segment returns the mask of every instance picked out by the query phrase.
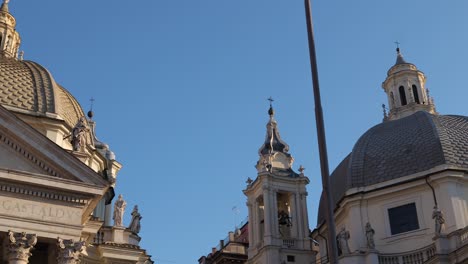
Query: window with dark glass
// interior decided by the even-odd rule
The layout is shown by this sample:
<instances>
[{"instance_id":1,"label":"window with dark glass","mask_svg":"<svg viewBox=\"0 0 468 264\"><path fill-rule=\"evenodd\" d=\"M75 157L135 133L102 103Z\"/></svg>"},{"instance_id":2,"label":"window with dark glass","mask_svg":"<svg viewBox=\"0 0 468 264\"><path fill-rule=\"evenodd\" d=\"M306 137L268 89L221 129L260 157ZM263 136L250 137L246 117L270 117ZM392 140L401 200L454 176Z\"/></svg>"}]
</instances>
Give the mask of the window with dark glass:
<instances>
[{"instance_id":1,"label":"window with dark glass","mask_svg":"<svg viewBox=\"0 0 468 264\"><path fill-rule=\"evenodd\" d=\"M388 209L388 212L390 223L391 234L394 235L410 231L419 229L419 225L418 220L416 207L415 203L412 203L404 205Z\"/></svg>"},{"instance_id":2,"label":"window with dark glass","mask_svg":"<svg viewBox=\"0 0 468 264\"><path fill-rule=\"evenodd\" d=\"M415 98L415 102L418 104L420 104L420 102L417 89L416 85L412 85L412 90L414 98Z\"/></svg>"},{"instance_id":3,"label":"window with dark glass","mask_svg":"<svg viewBox=\"0 0 468 264\"><path fill-rule=\"evenodd\" d=\"M403 106L407 104L406 96L404 87L402 86L400 86L399 89L400 97L401 105Z\"/></svg>"},{"instance_id":4,"label":"window with dark glass","mask_svg":"<svg viewBox=\"0 0 468 264\"><path fill-rule=\"evenodd\" d=\"M295 262L295 256L291 255L287 255L287 262Z\"/></svg>"}]
</instances>

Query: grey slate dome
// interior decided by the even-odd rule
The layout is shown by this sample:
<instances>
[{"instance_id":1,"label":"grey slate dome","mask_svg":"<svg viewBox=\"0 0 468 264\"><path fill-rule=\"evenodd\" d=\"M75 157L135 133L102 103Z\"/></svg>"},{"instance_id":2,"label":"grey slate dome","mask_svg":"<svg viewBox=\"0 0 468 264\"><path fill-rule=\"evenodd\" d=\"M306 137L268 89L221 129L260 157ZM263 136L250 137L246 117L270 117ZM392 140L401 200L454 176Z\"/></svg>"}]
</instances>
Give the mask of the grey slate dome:
<instances>
[{"instance_id":1,"label":"grey slate dome","mask_svg":"<svg viewBox=\"0 0 468 264\"><path fill-rule=\"evenodd\" d=\"M338 203L345 195L346 191L352 188L363 187L403 177L416 173L425 171L440 165L447 165L455 168L468 169L468 117L453 115L434 115L424 111L419 111L407 117L382 123L375 126L362 135L355 145L352 151L340 164L330 176L334 204ZM325 219L325 201L322 193L320 201L317 224L320 225Z\"/></svg>"},{"instance_id":2,"label":"grey slate dome","mask_svg":"<svg viewBox=\"0 0 468 264\"><path fill-rule=\"evenodd\" d=\"M35 116L41 116L55 119L62 120L71 128L78 122L79 118L85 116L81 107L74 97L66 90L55 82L51 74L43 66L31 61L19 61L13 58L9 58L4 56L0 56L0 104L7 107L12 111Z\"/></svg>"}]
</instances>

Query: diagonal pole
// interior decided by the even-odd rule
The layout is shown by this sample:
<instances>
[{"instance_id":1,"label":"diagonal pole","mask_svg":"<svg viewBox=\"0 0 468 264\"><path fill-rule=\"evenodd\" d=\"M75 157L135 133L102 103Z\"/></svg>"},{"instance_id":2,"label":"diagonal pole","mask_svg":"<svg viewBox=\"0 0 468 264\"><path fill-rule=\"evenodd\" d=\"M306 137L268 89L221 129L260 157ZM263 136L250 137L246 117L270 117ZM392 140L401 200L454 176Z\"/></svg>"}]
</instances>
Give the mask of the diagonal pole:
<instances>
[{"instance_id":1,"label":"diagonal pole","mask_svg":"<svg viewBox=\"0 0 468 264\"><path fill-rule=\"evenodd\" d=\"M330 264L337 264L338 257L336 239L336 235L335 222L333 212L332 200L330 186L329 171L327 150L324 123L319 84L316 56L313 28L310 0L305 0L306 18L308 34L308 39L310 59L314 96L316 121L320 160L322 181L323 188L326 198L326 209L327 207L326 221L328 229L328 250L327 250Z\"/></svg>"}]
</instances>

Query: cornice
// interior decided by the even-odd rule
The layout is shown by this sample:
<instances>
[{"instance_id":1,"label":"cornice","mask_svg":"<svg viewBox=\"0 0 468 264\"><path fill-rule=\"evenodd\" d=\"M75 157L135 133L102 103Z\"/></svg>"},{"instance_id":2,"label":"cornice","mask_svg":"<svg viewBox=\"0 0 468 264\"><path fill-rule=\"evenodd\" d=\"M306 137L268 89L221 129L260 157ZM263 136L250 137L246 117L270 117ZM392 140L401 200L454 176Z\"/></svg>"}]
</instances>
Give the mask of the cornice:
<instances>
[{"instance_id":1,"label":"cornice","mask_svg":"<svg viewBox=\"0 0 468 264\"><path fill-rule=\"evenodd\" d=\"M82 206L87 205L92 197L76 194L71 194L35 186L26 186L22 184L17 184L4 182L0 182L0 192L9 193L15 195L26 196L30 199L34 196L36 200L39 199L53 200L63 202L63 203L74 204L78 206Z\"/></svg>"}]
</instances>

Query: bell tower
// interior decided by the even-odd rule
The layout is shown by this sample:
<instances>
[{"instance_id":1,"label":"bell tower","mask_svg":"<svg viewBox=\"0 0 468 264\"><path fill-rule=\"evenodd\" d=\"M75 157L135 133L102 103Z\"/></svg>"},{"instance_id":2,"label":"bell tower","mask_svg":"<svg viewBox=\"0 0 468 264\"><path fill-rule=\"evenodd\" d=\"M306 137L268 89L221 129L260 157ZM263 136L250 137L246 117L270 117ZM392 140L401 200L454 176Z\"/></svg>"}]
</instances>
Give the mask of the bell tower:
<instances>
[{"instance_id":1,"label":"bell tower","mask_svg":"<svg viewBox=\"0 0 468 264\"><path fill-rule=\"evenodd\" d=\"M4 0L0 8L0 55L10 58L17 58L18 54L19 48L21 41L19 34L15 29L16 25L16 21L14 17L10 14L8 6L9 0Z\"/></svg>"},{"instance_id":2,"label":"bell tower","mask_svg":"<svg viewBox=\"0 0 468 264\"><path fill-rule=\"evenodd\" d=\"M414 64L406 62L401 53L399 48L397 48L397 56L396 63L388 70L386 80L381 84L386 93L388 98L389 110L390 108L388 119L393 120L408 116L418 111L425 111L434 114L436 113L435 107L432 98L430 98L429 93L425 86L426 79L424 74L420 71L417 68Z\"/></svg>"},{"instance_id":3,"label":"bell tower","mask_svg":"<svg viewBox=\"0 0 468 264\"><path fill-rule=\"evenodd\" d=\"M259 150L259 160L256 165L257 171L257 177L253 181L249 179L244 193L247 197L247 203L249 215L249 244L247 264L298 263L310 263L314 257L311 247L311 240L309 236L309 230L306 200L307 195L306 186L310 181L303 173L302 166L299 174L293 171L292 166L294 159L288 152L290 147L281 139L274 116L274 111L270 103L269 119L265 141Z\"/></svg>"}]
</instances>

